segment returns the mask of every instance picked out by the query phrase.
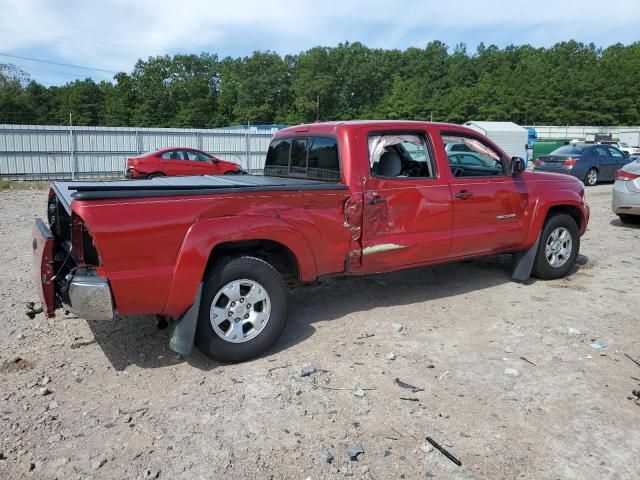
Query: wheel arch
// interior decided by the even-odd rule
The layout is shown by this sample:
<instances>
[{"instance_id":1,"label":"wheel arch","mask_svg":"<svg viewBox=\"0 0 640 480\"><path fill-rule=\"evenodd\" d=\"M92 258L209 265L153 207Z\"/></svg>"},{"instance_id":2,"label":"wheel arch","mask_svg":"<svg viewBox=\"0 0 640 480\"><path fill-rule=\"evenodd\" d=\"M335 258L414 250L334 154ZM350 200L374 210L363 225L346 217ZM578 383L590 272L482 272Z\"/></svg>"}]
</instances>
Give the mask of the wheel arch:
<instances>
[{"instance_id":1,"label":"wheel arch","mask_svg":"<svg viewBox=\"0 0 640 480\"><path fill-rule=\"evenodd\" d=\"M300 269L298 260L290 248L284 244L274 240L261 238L261 239L246 240L223 242L218 244L211 250L205 271L209 269L216 261L226 256L234 256L238 255L251 256L262 259L273 266L285 279L289 280L300 281Z\"/></svg>"},{"instance_id":2,"label":"wheel arch","mask_svg":"<svg viewBox=\"0 0 640 480\"><path fill-rule=\"evenodd\" d=\"M543 224L553 215L559 213L563 213L567 214L572 217L575 221L578 227L579 232L582 232L582 230L586 221L583 217L581 210L577 206L569 204L553 205L547 211Z\"/></svg>"},{"instance_id":3,"label":"wheel arch","mask_svg":"<svg viewBox=\"0 0 640 480\"><path fill-rule=\"evenodd\" d=\"M545 192L543 202L543 197L539 197L535 205L529 230L525 244L527 248L534 244L539 234L542 230L549 216L556 213L565 213L571 216L577 223L579 234L583 235L586 230L590 214L589 208L584 202L579 192L559 190Z\"/></svg>"},{"instance_id":4,"label":"wheel arch","mask_svg":"<svg viewBox=\"0 0 640 480\"><path fill-rule=\"evenodd\" d=\"M305 282L313 281L317 276L317 271L314 255L307 241L301 233L282 220L270 217L236 217L212 218L197 222L188 231L177 255L168 296L163 313L173 318L179 318L192 304L199 284L202 280L208 268L218 259L225 256L240 255L253 255L266 261L272 260L274 266L285 278Z\"/></svg>"}]
</instances>

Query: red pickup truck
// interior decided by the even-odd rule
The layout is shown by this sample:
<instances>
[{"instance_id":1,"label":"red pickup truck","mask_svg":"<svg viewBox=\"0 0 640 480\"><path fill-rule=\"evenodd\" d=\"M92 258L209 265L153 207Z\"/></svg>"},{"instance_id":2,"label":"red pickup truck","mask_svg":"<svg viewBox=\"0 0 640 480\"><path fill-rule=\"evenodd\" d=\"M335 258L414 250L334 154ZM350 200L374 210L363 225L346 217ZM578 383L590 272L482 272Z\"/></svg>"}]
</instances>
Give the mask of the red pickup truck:
<instances>
[{"instance_id":1,"label":"red pickup truck","mask_svg":"<svg viewBox=\"0 0 640 480\"><path fill-rule=\"evenodd\" d=\"M544 280L566 276L574 265L589 216L582 182L570 176L524 170L523 159L511 158L487 138L467 128L451 124L399 121L354 121L302 125L283 129L274 136L268 151L263 176L248 175L228 177L198 176L110 182L55 182L51 188L47 210L48 224L36 219L33 243L36 280L46 315L51 316L61 304L82 318L108 320L118 315L156 314L171 320L170 347L179 353L189 354L194 343L208 356L225 361L242 361L265 352L280 335L287 317L287 284L310 282L324 276L370 274L501 253L514 253L513 278L524 281L532 274ZM449 143L464 144L470 156L447 154Z\"/></svg>"}]
</instances>

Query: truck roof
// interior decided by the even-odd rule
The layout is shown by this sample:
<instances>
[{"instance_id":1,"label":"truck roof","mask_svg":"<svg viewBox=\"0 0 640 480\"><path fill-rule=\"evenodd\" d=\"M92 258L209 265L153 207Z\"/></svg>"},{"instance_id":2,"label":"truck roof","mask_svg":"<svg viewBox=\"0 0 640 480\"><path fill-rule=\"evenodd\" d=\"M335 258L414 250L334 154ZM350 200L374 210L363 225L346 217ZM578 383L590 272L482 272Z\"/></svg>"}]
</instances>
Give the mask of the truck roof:
<instances>
[{"instance_id":1,"label":"truck roof","mask_svg":"<svg viewBox=\"0 0 640 480\"><path fill-rule=\"evenodd\" d=\"M363 127L396 128L400 128L404 127L411 128L428 126L451 127L462 130L466 130L466 128L459 125L440 122L419 121L411 120L352 120L348 121L333 121L302 124L285 128L277 132L274 138L279 138L296 134L306 133L325 134L334 134L340 126L347 129Z\"/></svg>"}]
</instances>

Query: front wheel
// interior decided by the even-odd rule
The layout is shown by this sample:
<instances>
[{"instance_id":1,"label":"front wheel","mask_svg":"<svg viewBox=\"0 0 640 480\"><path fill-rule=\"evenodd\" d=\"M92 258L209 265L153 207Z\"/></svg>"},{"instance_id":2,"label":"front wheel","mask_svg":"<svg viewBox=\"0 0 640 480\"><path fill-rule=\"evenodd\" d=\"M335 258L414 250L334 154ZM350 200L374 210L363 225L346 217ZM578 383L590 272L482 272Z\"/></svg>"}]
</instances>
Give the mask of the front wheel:
<instances>
[{"instance_id":1,"label":"front wheel","mask_svg":"<svg viewBox=\"0 0 640 480\"><path fill-rule=\"evenodd\" d=\"M533 270L533 275L544 280L556 279L566 276L575 264L580 245L580 239L576 222L569 214L559 213L551 216L547 219L542 230Z\"/></svg>"},{"instance_id":2,"label":"front wheel","mask_svg":"<svg viewBox=\"0 0 640 480\"><path fill-rule=\"evenodd\" d=\"M253 358L268 350L280 335L286 322L287 300L286 285L280 273L268 263L255 257L242 256L222 258L206 275L204 283L195 341L201 352L212 358L227 362L239 362Z\"/></svg>"}]
</instances>

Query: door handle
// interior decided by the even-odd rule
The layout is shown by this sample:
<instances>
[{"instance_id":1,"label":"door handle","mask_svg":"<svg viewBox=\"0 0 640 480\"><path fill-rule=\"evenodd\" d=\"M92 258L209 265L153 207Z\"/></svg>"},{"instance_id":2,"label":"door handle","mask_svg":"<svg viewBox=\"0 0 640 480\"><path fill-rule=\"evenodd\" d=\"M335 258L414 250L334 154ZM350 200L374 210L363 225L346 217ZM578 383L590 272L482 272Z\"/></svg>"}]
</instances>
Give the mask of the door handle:
<instances>
[{"instance_id":1,"label":"door handle","mask_svg":"<svg viewBox=\"0 0 640 480\"><path fill-rule=\"evenodd\" d=\"M472 192L465 190L461 190L455 194L455 197L461 199L465 199L469 198L474 195L473 194Z\"/></svg>"},{"instance_id":2,"label":"door handle","mask_svg":"<svg viewBox=\"0 0 640 480\"><path fill-rule=\"evenodd\" d=\"M368 199L368 203L372 205L386 203L386 199L382 197L376 196L377 197L372 197Z\"/></svg>"}]
</instances>

